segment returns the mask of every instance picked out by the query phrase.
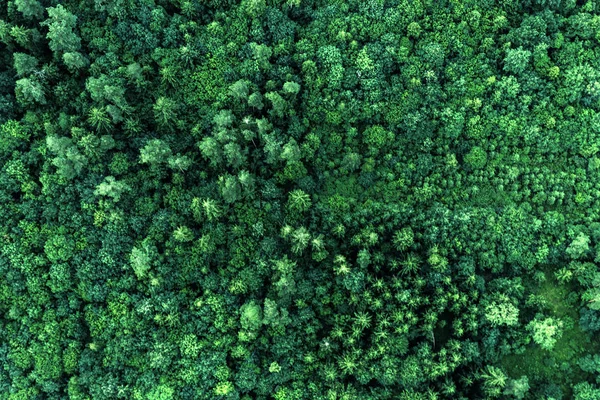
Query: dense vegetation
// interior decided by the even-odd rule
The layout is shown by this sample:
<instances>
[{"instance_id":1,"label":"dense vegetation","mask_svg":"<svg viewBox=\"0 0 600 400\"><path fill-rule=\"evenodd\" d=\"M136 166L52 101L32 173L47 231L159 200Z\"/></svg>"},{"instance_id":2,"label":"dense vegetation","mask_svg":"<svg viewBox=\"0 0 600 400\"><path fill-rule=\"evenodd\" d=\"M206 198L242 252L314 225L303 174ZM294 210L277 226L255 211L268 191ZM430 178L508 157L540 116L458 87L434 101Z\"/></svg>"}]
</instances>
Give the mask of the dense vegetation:
<instances>
[{"instance_id":1,"label":"dense vegetation","mask_svg":"<svg viewBox=\"0 0 600 400\"><path fill-rule=\"evenodd\" d=\"M600 1L584 0L4 0L0 14L0 398L11 400L64 399L235 399L316 400L409 399L600 399L600 68Z\"/></svg>"}]
</instances>

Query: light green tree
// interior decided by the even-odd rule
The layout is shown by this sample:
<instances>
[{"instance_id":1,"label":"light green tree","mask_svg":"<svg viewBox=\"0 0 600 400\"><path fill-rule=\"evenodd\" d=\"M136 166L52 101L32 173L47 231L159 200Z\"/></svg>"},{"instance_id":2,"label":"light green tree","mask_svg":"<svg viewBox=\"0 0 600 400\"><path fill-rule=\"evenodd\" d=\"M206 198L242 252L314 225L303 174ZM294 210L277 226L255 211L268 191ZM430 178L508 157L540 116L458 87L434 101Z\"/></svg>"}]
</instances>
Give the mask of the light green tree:
<instances>
[{"instance_id":1,"label":"light green tree","mask_svg":"<svg viewBox=\"0 0 600 400\"><path fill-rule=\"evenodd\" d=\"M294 212L299 212L301 213L307 211L311 207L312 203L309 195L300 189L296 189L289 193L288 197L287 208Z\"/></svg>"},{"instance_id":2,"label":"light green tree","mask_svg":"<svg viewBox=\"0 0 600 400\"><path fill-rule=\"evenodd\" d=\"M172 153L170 148L167 143L159 139L152 139L141 149L140 154L140 162L155 165L162 163L167 162Z\"/></svg>"},{"instance_id":3,"label":"light green tree","mask_svg":"<svg viewBox=\"0 0 600 400\"><path fill-rule=\"evenodd\" d=\"M95 188L94 194L98 196L103 196L110 197L114 202L118 202L122 194L127 191L132 189L125 183L121 181L117 181L113 176L108 176Z\"/></svg>"},{"instance_id":4,"label":"light green tree","mask_svg":"<svg viewBox=\"0 0 600 400\"><path fill-rule=\"evenodd\" d=\"M259 330L263 322L263 313L261 307L253 299L243 305L240 310L240 322L243 329L250 331L254 331Z\"/></svg>"},{"instance_id":5,"label":"light green tree","mask_svg":"<svg viewBox=\"0 0 600 400\"><path fill-rule=\"evenodd\" d=\"M73 32L77 21L77 17L66 9L61 3L55 7L51 7L47 8L49 18L40 24L48 27L47 37L49 40L49 47L54 52L77 52L81 47L81 39Z\"/></svg>"},{"instance_id":6,"label":"light green tree","mask_svg":"<svg viewBox=\"0 0 600 400\"><path fill-rule=\"evenodd\" d=\"M33 17L39 19L43 18L44 7L36 0L15 0L14 2L17 7L17 10L22 13L25 17L29 18Z\"/></svg>"},{"instance_id":7,"label":"light green tree","mask_svg":"<svg viewBox=\"0 0 600 400\"><path fill-rule=\"evenodd\" d=\"M579 233L577 237L574 239L566 250L566 252L572 259L576 260L580 258L586 254L589 250L589 246L590 240L589 236L588 236L583 233Z\"/></svg>"},{"instance_id":8,"label":"light green tree","mask_svg":"<svg viewBox=\"0 0 600 400\"><path fill-rule=\"evenodd\" d=\"M509 379L509 380L504 390L503 395L511 395L515 398L520 400L524 398L527 394L530 388L529 384L528 377L524 375L517 379Z\"/></svg>"},{"instance_id":9,"label":"light green tree","mask_svg":"<svg viewBox=\"0 0 600 400\"><path fill-rule=\"evenodd\" d=\"M485 317L492 326L515 326L518 324L518 320L519 310L514 305L509 302L495 302L495 301L485 307Z\"/></svg>"},{"instance_id":10,"label":"light green tree","mask_svg":"<svg viewBox=\"0 0 600 400\"><path fill-rule=\"evenodd\" d=\"M194 236L193 232L189 227L185 226L180 226L174 231L173 236L176 241L183 242L189 242L193 240Z\"/></svg>"},{"instance_id":11,"label":"light green tree","mask_svg":"<svg viewBox=\"0 0 600 400\"><path fill-rule=\"evenodd\" d=\"M560 320L552 317L542 318L541 315L537 315L527 326L527 328L532 334L534 342L540 345L540 347L546 350L551 350L554 346L557 340L562 337L564 323Z\"/></svg>"}]
</instances>

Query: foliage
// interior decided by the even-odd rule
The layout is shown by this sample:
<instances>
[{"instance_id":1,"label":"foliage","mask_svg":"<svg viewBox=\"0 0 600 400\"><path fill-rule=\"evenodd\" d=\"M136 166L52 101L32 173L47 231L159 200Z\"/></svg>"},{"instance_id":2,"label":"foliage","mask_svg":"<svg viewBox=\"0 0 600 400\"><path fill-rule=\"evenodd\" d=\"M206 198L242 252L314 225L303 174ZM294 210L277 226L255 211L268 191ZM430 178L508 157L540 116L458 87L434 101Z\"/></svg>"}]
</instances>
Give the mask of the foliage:
<instances>
[{"instance_id":1,"label":"foliage","mask_svg":"<svg viewBox=\"0 0 600 400\"><path fill-rule=\"evenodd\" d=\"M0 354L0 397L10 399L442 399L598 399L600 308L600 8L597 1L554 0L492 1L373 0L369 1L260 0L94 1L9 0L0 10Z\"/></svg>"}]
</instances>

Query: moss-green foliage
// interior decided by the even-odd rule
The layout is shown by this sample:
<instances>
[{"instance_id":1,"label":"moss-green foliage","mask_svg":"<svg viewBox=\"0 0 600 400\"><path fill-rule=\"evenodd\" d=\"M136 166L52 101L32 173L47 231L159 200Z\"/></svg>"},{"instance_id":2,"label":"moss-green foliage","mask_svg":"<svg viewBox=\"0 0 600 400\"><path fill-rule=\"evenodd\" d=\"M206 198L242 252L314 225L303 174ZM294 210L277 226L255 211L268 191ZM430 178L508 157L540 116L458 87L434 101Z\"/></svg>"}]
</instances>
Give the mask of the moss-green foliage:
<instances>
[{"instance_id":1,"label":"moss-green foliage","mask_svg":"<svg viewBox=\"0 0 600 400\"><path fill-rule=\"evenodd\" d=\"M546 349L535 342L533 335L530 343L517 354L504 357L502 362L510 376L517 378L523 375L560 385L565 396L573 396L571 383L591 378L578 365L578 361L586 354L596 354L600 349L600 345L590 333L582 329L577 322L579 318L578 306L579 302L572 295L575 288L573 284L563 284L550 277L537 287L532 284L532 295L537 297L546 317L561 322L563 326L562 332L550 348ZM554 268L546 268L545 272L550 273Z\"/></svg>"},{"instance_id":2,"label":"moss-green foliage","mask_svg":"<svg viewBox=\"0 0 600 400\"><path fill-rule=\"evenodd\" d=\"M600 392L600 271L600 3L595 0L353 0L349 1L293 0L7 0L0 9L0 399L322 400L453 399L597 399Z\"/></svg>"}]
</instances>

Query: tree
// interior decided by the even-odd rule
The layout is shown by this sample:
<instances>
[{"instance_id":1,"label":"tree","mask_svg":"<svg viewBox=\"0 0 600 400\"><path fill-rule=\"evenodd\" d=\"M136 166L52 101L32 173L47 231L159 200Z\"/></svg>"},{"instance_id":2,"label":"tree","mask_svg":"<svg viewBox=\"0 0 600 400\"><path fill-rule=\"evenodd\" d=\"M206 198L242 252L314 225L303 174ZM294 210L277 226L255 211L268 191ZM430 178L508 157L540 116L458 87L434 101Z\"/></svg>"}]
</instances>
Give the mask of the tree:
<instances>
[{"instance_id":1,"label":"tree","mask_svg":"<svg viewBox=\"0 0 600 400\"><path fill-rule=\"evenodd\" d=\"M248 99L249 89L249 81L245 80L239 80L232 84L229 88L230 92L233 97L239 100L244 100Z\"/></svg>"},{"instance_id":2,"label":"tree","mask_svg":"<svg viewBox=\"0 0 600 400\"><path fill-rule=\"evenodd\" d=\"M53 293L62 293L66 292L71 288L72 284L72 278L70 269L69 264L65 263L53 263L50 267L50 271L49 273L50 279L48 284Z\"/></svg>"},{"instance_id":3,"label":"tree","mask_svg":"<svg viewBox=\"0 0 600 400\"><path fill-rule=\"evenodd\" d=\"M397 250L404 251L408 249L414 242L414 233L410 227L405 227L398 231L396 231L393 237L393 242Z\"/></svg>"},{"instance_id":4,"label":"tree","mask_svg":"<svg viewBox=\"0 0 600 400\"><path fill-rule=\"evenodd\" d=\"M527 68L531 58L532 53L520 47L516 49L511 49L507 50L506 55L504 59L504 70L510 72L517 74L524 72Z\"/></svg>"},{"instance_id":5,"label":"tree","mask_svg":"<svg viewBox=\"0 0 600 400\"><path fill-rule=\"evenodd\" d=\"M301 87L298 83L294 82L286 82L283 86L283 91L286 93L295 95L299 93Z\"/></svg>"},{"instance_id":6,"label":"tree","mask_svg":"<svg viewBox=\"0 0 600 400\"><path fill-rule=\"evenodd\" d=\"M258 110L262 110L264 106L264 104L262 100L262 95L259 93L252 93L248 98L248 104L249 106Z\"/></svg>"},{"instance_id":7,"label":"tree","mask_svg":"<svg viewBox=\"0 0 600 400\"><path fill-rule=\"evenodd\" d=\"M223 200L227 203L233 203L237 201L241 198L241 187L237 178L229 174L224 176L219 177L219 183Z\"/></svg>"},{"instance_id":8,"label":"tree","mask_svg":"<svg viewBox=\"0 0 600 400\"><path fill-rule=\"evenodd\" d=\"M169 168L183 172L189 169L192 164L192 160L189 157L178 154L179 155L169 157L168 160Z\"/></svg>"},{"instance_id":9,"label":"tree","mask_svg":"<svg viewBox=\"0 0 600 400\"><path fill-rule=\"evenodd\" d=\"M265 0L243 0L242 5L243 9L249 17L255 18L263 14L266 8L266 4Z\"/></svg>"},{"instance_id":10,"label":"tree","mask_svg":"<svg viewBox=\"0 0 600 400\"><path fill-rule=\"evenodd\" d=\"M175 391L170 387L166 385L159 385L147 394L147 400L173 400Z\"/></svg>"},{"instance_id":11,"label":"tree","mask_svg":"<svg viewBox=\"0 0 600 400\"><path fill-rule=\"evenodd\" d=\"M79 52L65 52L63 55L63 61L69 70L76 71L88 66L89 62L87 58L83 54Z\"/></svg>"},{"instance_id":12,"label":"tree","mask_svg":"<svg viewBox=\"0 0 600 400\"><path fill-rule=\"evenodd\" d=\"M237 169L243 166L247 163L247 158L245 152L239 144L234 142L230 142L223 146L223 153L228 165L235 169Z\"/></svg>"},{"instance_id":13,"label":"tree","mask_svg":"<svg viewBox=\"0 0 600 400\"><path fill-rule=\"evenodd\" d=\"M156 165L167 162L172 153L169 145L160 139L152 139L141 149L140 154L140 163L147 163L152 165Z\"/></svg>"},{"instance_id":14,"label":"tree","mask_svg":"<svg viewBox=\"0 0 600 400\"><path fill-rule=\"evenodd\" d=\"M310 241L310 235L308 231L305 227L301 227L293 231L291 235L292 247L292 252L297 254L301 254L308 245Z\"/></svg>"},{"instance_id":15,"label":"tree","mask_svg":"<svg viewBox=\"0 0 600 400\"><path fill-rule=\"evenodd\" d=\"M573 386L573 391L575 396L573 400L595 400L600 398L600 389L588 382L581 382Z\"/></svg>"},{"instance_id":16,"label":"tree","mask_svg":"<svg viewBox=\"0 0 600 400\"><path fill-rule=\"evenodd\" d=\"M221 210L219 206L217 204L215 200L211 199L204 199L202 202L202 206L207 217L209 221L211 221L217 219L221 214Z\"/></svg>"},{"instance_id":17,"label":"tree","mask_svg":"<svg viewBox=\"0 0 600 400\"><path fill-rule=\"evenodd\" d=\"M539 315L527 325L527 329L532 332L533 339L535 343L539 344L542 349L548 350L552 350L557 340L561 338L564 324L560 319L551 317L543 318Z\"/></svg>"},{"instance_id":18,"label":"tree","mask_svg":"<svg viewBox=\"0 0 600 400\"><path fill-rule=\"evenodd\" d=\"M386 130L381 126L376 125L366 129L363 133L363 139L365 143L372 151L377 152L384 147L384 145L393 141L394 135L390 132Z\"/></svg>"},{"instance_id":19,"label":"tree","mask_svg":"<svg viewBox=\"0 0 600 400\"><path fill-rule=\"evenodd\" d=\"M220 144L215 138L211 136L206 136L197 144L203 156L210 161L210 165L214 167L218 167L223 161L223 150Z\"/></svg>"},{"instance_id":20,"label":"tree","mask_svg":"<svg viewBox=\"0 0 600 400\"><path fill-rule=\"evenodd\" d=\"M254 331L259 330L262 324L262 310L260 306L255 301L251 301L246 303L241 307L240 312L240 322L243 329L250 331Z\"/></svg>"},{"instance_id":21,"label":"tree","mask_svg":"<svg viewBox=\"0 0 600 400\"><path fill-rule=\"evenodd\" d=\"M52 159L52 164L58 168L57 173L66 179L72 179L79 175L88 162L84 155L81 154L70 138L54 136L50 135L46 137L46 145L51 152L58 156Z\"/></svg>"},{"instance_id":22,"label":"tree","mask_svg":"<svg viewBox=\"0 0 600 400\"><path fill-rule=\"evenodd\" d=\"M270 92L265 95L265 98L271 102L272 106L272 114L277 117L283 117L287 107L285 100L276 92Z\"/></svg>"},{"instance_id":23,"label":"tree","mask_svg":"<svg viewBox=\"0 0 600 400\"><path fill-rule=\"evenodd\" d=\"M576 260L580 258L589 252L589 248L590 238L586 235L580 232L577 237L574 239L566 250L567 255L569 255L572 259Z\"/></svg>"},{"instance_id":24,"label":"tree","mask_svg":"<svg viewBox=\"0 0 600 400\"><path fill-rule=\"evenodd\" d=\"M22 78L17 80L15 90L17 98L23 105L35 104L36 103L42 104L46 104L45 92L42 86L39 82L34 79L26 78Z\"/></svg>"},{"instance_id":25,"label":"tree","mask_svg":"<svg viewBox=\"0 0 600 400\"><path fill-rule=\"evenodd\" d=\"M77 52L81 47L81 38L74 33L77 21L77 17L71 13L61 4L54 7L47 8L49 18L40 24L48 27L48 36L50 49L55 53L64 52Z\"/></svg>"},{"instance_id":26,"label":"tree","mask_svg":"<svg viewBox=\"0 0 600 400\"><path fill-rule=\"evenodd\" d=\"M483 380L483 386L486 391L491 395L495 395L500 394L501 390L506 386L507 378L504 372L500 368L492 366L488 366L483 369L480 375Z\"/></svg>"},{"instance_id":27,"label":"tree","mask_svg":"<svg viewBox=\"0 0 600 400\"><path fill-rule=\"evenodd\" d=\"M114 202L118 202L120 199L122 194L127 191L130 191L131 189L127 184L121 181L117 181L113 176L108 176L104 178L104 181L97 186L94 192L95 195L100 196L106 196L111 198Z\"/></svg>"},{"instance_id":28,"label":"tree","mask_svg":"<svg viewBox=\"0 0 600 400\"><path fill-rule=\"evenodd\" d=\"M14 67L17 73L17 76L22 77L29 74L33 73L36 69L38 65L38 61L35 57L22 53L18 53L13 53L14 63Z\"/></svg>"},{"instance_id":29,"label":"tree","mask_svg":"<svg viewBox=\"0 0 600 400\"><path fill-rule=\"evenodd\" d=\"M185 226L180 226L174 231L173 236L176 241L183 242L189 242L193 240L194 236L193 232L189 227Z\"/></svg>"},{"instance_id":30,"label":"tree","mask_svg":"<svg viewBox=\"0 0 600 400\"><path fill-rule=\"evenodd\" d=\"M492 326L514 326L518 325L518 320L519 310L514 305L509 302L504 302L500 303L496 302L491 302L493 303L487 305L485 309L485 315L486 319L490 322Z\"/></svg>"},{"instance_id":31,"label":"tree","mask_svg":"<svg viewBox=\"0 0 600 400\"><path fill-rule=\"evenodd\" d=\"M105 107L100 108L94 107L90 109L88 116L88 120L89 124L93 127L99 132L105 132L109 130L112 124Z\"/></svg>"},{"instance_id":32,"label":"tree","mask_svg":"<svg viewBox=\"0 0 600 400\"><path fill-rule=\"evenodd\" d=\"M150 269L153 261L157 255L156 247L152 246L148 241L143 241L139 247L132 248L129 259L132 268L137 278L141 279L145 277Z\"/></svg>"},{"instance_id":33,"label":"tree","mask_svg":"<svg viewBox=\"0 0 600 400\"><path fill-rule=\"evenodd\" d=\"M509 379L509 380L504 390L503 395L511 395L515 397L513 398L519 399L523 399L527 394L530 388L528 378L527 376L523 376L518 379Z\"/></svg>"},{"instance_id":34,"label":"tree","mask_svg":"<svg viewBox=\"0 0 600 400\"><path fill-rule=\"evenodd\" d=\"M309 195L299 189L292 191L288 196L288 201L287 206L291 211L296 212L302 213L306 211L310 208L312 203Z\"/></svg>"},{"instance_id":35,"label":"tree","mask_svg":"<svg viewBox=\"0 0 600 400\"><path fill-rule=\"evenodd\" d=\"M473 146L467 155L466 153L464 159L467 165L474 169L481 169L486 165L487 161L487 154L482 148L478 146Z\"/></svg>"},{"instance_id":36,"label":"tree","mask_svg":"<svg viewBox=\"0 0 600 400\"><path fill-rule=\"evenodd\" d=\"M44 251L49 260L54 263L65 262L69 261L73 257L75 249L75 244L71 237L64 234L55 234L50 237L46 242L44 246Z\"/></svg>"},{"instance_id":37,"label":"tree","mask_svg":"<svg viewBox=\"0 0 600 400\"><path fill-rule=\"evenodd\" d=\"M177 121L177 117L176 112L177 108L177 104L174 100L160 96L156 101L153 108L155 119L160 127L166 127L171 129L173 124Z\"/></svg>"},{"instance_id":38,"label":"tree","mask_svg":"<svg viewBox=\"0 0 600 400\"><path fill-rule=\"evenodd\" d=\"M27 18L32 18L40 19L43 17L44 7L40 4L38 0L15 0L15 5L17 6L17 10L23 14Z\"/></svg>"}]
</instances>

